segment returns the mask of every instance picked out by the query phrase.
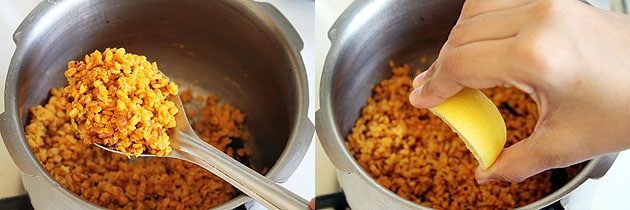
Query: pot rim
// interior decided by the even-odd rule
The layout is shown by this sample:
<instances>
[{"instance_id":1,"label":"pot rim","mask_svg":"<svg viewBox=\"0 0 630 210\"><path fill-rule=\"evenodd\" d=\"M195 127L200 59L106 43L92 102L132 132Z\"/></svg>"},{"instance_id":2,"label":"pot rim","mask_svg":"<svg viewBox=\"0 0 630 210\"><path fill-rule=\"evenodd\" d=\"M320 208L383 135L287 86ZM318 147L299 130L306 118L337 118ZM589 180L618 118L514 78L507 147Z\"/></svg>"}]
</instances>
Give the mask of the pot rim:
<instances>
[{"instance_id":1,"label":"pot rim","mask_svg":"<svg viewBox=\"0 0 630 210\"><path fill-rule=\"evenodd\" d=\"M30 43L40 35L46 23L53 19L48 17L58 15L74 5L80 4L81 0L58 0L40 2L27 16L14 32L13 38L16 48L12 57L7 74L4 94L5 102L5 110L0 115L0 134L13 160L20 170L22 176L42 178L55 186L61 186L39 162L26 141L24 128L20 123L20 113L17 100L18 96L20 70L25 67L21 62L32 48ZM249 0L232 2L252 12L252 17L258 19L259 24L269 28L288 53L291 65L295 67L291 74L297 85L296 115L292 117L293 124L286 144L281 154L265 176L279 183L285 182L295 171L302 161L311 143L314 132L314 126L308 117L309 100L308 83L306 69L301 55L304 45L302 40L296 30L282 13L270 3ZM252 200L244 194L240 194L229 201L213 209L231 209ZM103 208L82 198L64 187L54 189L74 200L86 202L90 208Z\"/></svg>"},{"instance_id":2,"label":"pot rim","mask_svg":"<svg viewBox=\"0 0 630 210\"><path fill-rule=\"evenodd\" d=\"M410 208L429 209L429 208L400 197L375 181L359 164L346 148L345 139L341 134L334 111L332 97L335 91L333 90L336 74L336 70L340 62L339 60L344 51L351 48L346 44L350 34L356 33L363 25L368 24L371 17L366 17L366 15L380 9L388 3L384 1L370 1L360 0L354 2L347 8L342 13L329 30L328 35L331 45L326 58L322 72L319 97L320 101L320 108L316 113L316 130L325 152L329 159L336 168L338 173L353 174L357 176L365 182L370 184L368 186L389 198L395 200ZM591 159L582 170L573 178L559 189L549 194L541 199L516 209L530 209L534 208L538 209L549 205L561 199L577 188L588 179L597 179L604 175L614 162L618 153L613 153ZM348 198L353 195L347 195Z\"/></svg>"}]
</instances>

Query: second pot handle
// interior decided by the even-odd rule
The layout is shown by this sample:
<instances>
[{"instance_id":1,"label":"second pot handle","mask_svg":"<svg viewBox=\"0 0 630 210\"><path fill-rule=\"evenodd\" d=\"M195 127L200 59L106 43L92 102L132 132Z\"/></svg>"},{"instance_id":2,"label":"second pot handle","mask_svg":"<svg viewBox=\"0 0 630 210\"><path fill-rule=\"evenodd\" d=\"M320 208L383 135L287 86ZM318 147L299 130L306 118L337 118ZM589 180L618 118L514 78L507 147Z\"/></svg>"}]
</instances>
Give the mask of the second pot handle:
<instances>
[{"instance_id":1,"label":"second pot handle","mask_svg":"<svg viewBox=\"0 0 630 210\"><path fill-rule=\"evenodd\" d=\"M615 161L618 155L618 153L612 153L614 154L610 154L599 157L592 160L592 161L596 161L593 170L588 174L588 178L594 179L598 179L604 176L608 171Z\"/></svg>"}]
</instances>

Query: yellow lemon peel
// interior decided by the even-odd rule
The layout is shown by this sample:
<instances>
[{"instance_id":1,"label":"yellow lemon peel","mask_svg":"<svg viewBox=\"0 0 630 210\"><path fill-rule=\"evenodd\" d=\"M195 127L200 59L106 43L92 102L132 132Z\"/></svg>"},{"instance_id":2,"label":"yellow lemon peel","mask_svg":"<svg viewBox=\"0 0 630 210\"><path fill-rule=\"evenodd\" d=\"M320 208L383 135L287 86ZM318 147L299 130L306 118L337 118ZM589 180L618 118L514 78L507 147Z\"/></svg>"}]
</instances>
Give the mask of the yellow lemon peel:
<instances>
[{"instance_id":1,"label":"yellow lemon peel","mask_svg":"<svg viewBox=\"0 0 630 210\"><path fill-rule=\"evenodd\" d=\"M439 117L453 129L465 143L467 148L471 151L483 170L487 170L495 162L505 145L507 133L505 123L499 111L494 103L484 94L480 90L468 88L464 88L457 94L447 99L441 104L435 107L428 109L434 114Z\"/></svg>"}]
</instances>

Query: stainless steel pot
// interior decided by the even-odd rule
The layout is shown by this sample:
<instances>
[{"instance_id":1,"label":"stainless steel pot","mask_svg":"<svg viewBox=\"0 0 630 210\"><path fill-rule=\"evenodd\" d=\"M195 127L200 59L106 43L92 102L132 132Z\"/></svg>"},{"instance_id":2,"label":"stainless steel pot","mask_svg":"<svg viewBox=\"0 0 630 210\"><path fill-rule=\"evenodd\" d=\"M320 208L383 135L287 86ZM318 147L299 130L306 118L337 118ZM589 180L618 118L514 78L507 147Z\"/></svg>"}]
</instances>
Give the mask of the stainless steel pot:
<instances>
[{"instance_id":1,"label":"stainless steel pot","mask_svg":"<svg viewBox=\"0 0 630 210\"><path fill-rule=\"evenodd\" d=\"M459 15L464 0L429 1L425 0L398 0L394 1L356 1L345 10L329 31L331 46L327 56L322 75L320 87L320 109L316 114L316 127L319 138L327 155L338 170L337 176L352 209L427 209L429 208L411 202L396 195L373 180L351 155L344 144L345 138L352 128L366 100L370 96L373 85L382 80L391 76L388 64L390 59L399 64L408 63L415 69L427 69L427 65L420 62L421 56L427 56L430 60L434 60ZM565 197L588 179L596 179L604 175L614 161L617 153L590 160L578 175L551 194L521 209L532 209L545 207Z\"/></svg>"},{"instance_id":2,"label":"stainless steel pot","mask_svg":"<svg viewBox=\"0 0 630 210\"><path fill-rule=\"evenodd\" d=\"M10 64L6 81L5 96L5 112L0 115L1 133L10 155L22 172L22 180L35 209L93 209L99 207L82 199L59 185L39 163L26 142L23 128L28 122L29 108L44 103L51 88L65 85L64 72L69 60L77 60L96 49L103 50L107 47L125 47L128 52L145 55L151 60L159 63L161 69L182 86L193 84L217 94L225 101L243 110L247 115L246 125L250 130L252 138L248 143L255 153L251 162L259 168L270 167L266 176L277 182L285 182L299 165L310 144L314 129L307 117L308 97L306 73L300 54L303 44L297 33L283 15L269 4L252 1L215 0L211 1L184 0L180 1L160 0L110 0L106 1L86 0L53 0L40 3L25 19L14 34L14 40L17 46ZM230 209L250 201L248 197L240 195L217 209Z\"/></svg>"}]
</instances>

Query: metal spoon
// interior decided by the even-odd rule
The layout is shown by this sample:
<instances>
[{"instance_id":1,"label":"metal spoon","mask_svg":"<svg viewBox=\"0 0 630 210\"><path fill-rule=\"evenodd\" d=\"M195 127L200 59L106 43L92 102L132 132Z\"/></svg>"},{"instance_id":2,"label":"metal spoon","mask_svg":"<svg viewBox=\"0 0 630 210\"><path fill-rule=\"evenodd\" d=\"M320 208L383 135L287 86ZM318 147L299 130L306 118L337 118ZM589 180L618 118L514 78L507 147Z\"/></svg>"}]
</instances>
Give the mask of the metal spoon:
<instances>
[{"instance_id":1,"label":"metal spoon","mask_svg":"<svg viewBox=\"0 0 630 210\"><path fill-rule=\"evenodd\" d=\"M184 160L200 166L213 173L237 188L244 193L271 209L308 209L308 202L303 198L279 185L268 178L247 167L199 138L195 133L186 117L183 105L179 96L173 96L168 99L173 101L179 110L175 116L176 120L176 127L169 131L170 140L173 150L170 156L162 156L166 158L174 158ZM110 149L98 144L94 143L98 147L108 151L120 154L128 155L118 151ZM142 154L138 157L158 157L158 156L147 154Z\"/></svg>"}]
</instances>

